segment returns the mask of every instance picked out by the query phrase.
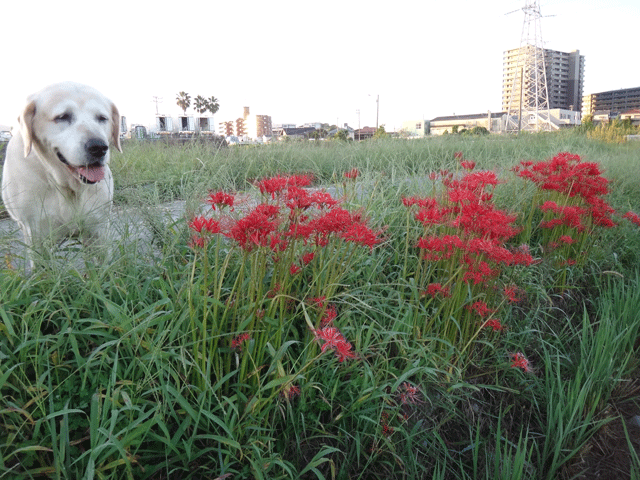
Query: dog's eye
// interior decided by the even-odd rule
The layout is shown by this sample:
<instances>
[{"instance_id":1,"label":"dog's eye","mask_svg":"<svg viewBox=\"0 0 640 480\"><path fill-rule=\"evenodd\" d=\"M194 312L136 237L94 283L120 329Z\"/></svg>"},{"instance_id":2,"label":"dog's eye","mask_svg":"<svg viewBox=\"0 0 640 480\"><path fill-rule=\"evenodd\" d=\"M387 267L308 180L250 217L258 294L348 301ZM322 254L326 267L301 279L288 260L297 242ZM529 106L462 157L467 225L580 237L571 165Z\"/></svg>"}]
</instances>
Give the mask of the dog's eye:
<instances>
[{"instance_id":1,"label":"dog's eye","mask_svg":"<svg viewBox=\"0 0 640 480\"><path fill-rule=\"evenodd\" d=\"M57 115L54 119L54 120L56 123L67 122L71 122L72 117L71 114L67 113L62 113L64 114Z\"/></svg>"},{"instance_id":2,"label":"dog's eye","mask_svg":"<svg viewBox=\"0 0 640 480\"><path fill-rule=\"evenodd\" d=\"M107 117L103 115L98 115L96 118L98 122L103 123L104 123L108 121L108 117Z\"/></svg>"}]
</instances>

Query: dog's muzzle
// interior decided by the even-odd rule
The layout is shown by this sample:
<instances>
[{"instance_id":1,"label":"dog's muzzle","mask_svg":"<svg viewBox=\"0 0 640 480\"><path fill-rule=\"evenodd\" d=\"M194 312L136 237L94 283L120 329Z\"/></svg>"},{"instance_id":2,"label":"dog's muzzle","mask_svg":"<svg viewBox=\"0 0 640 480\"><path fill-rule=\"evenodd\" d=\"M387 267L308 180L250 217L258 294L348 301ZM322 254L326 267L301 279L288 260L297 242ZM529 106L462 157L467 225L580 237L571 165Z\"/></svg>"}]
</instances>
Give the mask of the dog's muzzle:
<instances>
[{"instance_id":1,"label":"dog's muzzle","mask_svg":"<svg viewBox=\"0 0 640 480\"><path fill-rule=\"evenodd\" d=\"M71 164L60 151L56 152L58 159L70 169L83 183L91 185L103 180L105 171L104 160L109 148L107 143L100 139L92 138L85 143L86 161L86 165L78 167Z\"/></svg>"}]
</instances>

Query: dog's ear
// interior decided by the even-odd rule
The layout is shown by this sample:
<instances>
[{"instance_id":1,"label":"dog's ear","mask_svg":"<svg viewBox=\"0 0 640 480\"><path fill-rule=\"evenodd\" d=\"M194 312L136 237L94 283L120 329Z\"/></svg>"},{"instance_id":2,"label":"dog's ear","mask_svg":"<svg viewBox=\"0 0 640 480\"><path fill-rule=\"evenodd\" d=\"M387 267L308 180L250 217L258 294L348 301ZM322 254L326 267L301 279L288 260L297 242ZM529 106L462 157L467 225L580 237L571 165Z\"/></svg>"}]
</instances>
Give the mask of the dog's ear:
<instances>
[{"instance_id":1,"label":"dog's ear","mask_svg":"<svg viewBox=\"0 0 640 480\"><path fill-rule=\"evenodd\" d=\"M20 129L24 145L24 157L28 156L31 152L32 144L34 140L33 127L34 118L36 111L36 105L35 100L31 100L26 106L19 118Z\"/></svg>"},{"instance_id":2,"label":"dog's ear","mask_svg":"<svg viewBox=\"0 0 640 480\"><path fill-rule=\"evenodd\" d=\"M112 102L112 109L111 118L112 126L111 124L112 132L112 140L117 150L122 154L122 149L120 139L120 115L118 110L116 106Z\"/></svg>"}]
</instances>

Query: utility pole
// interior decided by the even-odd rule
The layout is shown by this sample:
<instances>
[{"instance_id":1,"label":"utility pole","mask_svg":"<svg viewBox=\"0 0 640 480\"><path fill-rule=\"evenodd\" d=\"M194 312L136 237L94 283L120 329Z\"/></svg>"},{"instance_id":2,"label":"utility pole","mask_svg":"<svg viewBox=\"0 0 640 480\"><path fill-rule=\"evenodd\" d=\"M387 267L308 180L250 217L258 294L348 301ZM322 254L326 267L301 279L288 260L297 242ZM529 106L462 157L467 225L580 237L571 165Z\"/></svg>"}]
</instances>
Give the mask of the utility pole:
<instances>
[{"instance_id":1,"label":"utility pole","mask_svg":"<svg viewBox=\"0 0 640 480\"><path fill-rule=\"evenodd\" d=\"M156 115L159 115L158 107L158 103L162 103L163 99L162 97L154 96L152 96L152 101L155 102L156 106Z\"/></svg>"}]
</instances>

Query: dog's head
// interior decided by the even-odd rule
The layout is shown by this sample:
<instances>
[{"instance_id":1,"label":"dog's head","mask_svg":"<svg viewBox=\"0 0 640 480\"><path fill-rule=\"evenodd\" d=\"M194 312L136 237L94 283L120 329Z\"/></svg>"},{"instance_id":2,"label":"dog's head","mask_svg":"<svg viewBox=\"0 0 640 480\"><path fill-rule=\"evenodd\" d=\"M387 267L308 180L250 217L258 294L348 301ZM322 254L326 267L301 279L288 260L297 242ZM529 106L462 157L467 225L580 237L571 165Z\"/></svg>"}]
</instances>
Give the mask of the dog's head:
<instances>
[{"instance_id":1,"label":"dog's head","mask_svg":"<svg viewBox=\"0 0 640 480\"><path fill-rule=\"evenodd\" d=\"M20 118L21 131L26 157L34 147L44 161L58 162L74 176L84 183L92 184L102 180L105 173L105 167L109 161L109 143L112 142L118 151L122 152L119 133L120 116L118 110L114 104L93 88L75 83L67 82L50 86L31 96Z\"/></svg>"}]
</instances>

